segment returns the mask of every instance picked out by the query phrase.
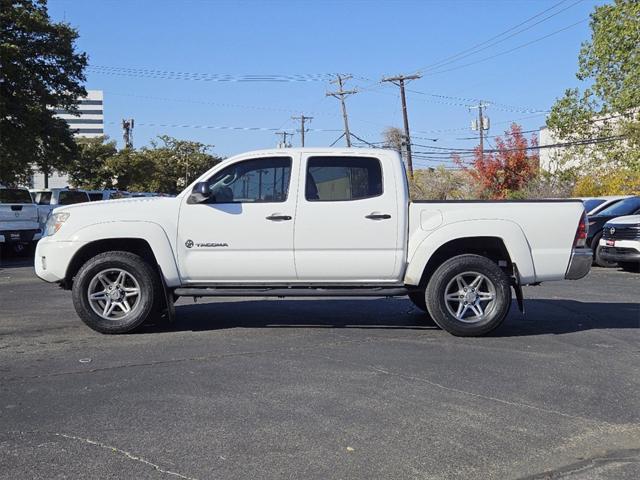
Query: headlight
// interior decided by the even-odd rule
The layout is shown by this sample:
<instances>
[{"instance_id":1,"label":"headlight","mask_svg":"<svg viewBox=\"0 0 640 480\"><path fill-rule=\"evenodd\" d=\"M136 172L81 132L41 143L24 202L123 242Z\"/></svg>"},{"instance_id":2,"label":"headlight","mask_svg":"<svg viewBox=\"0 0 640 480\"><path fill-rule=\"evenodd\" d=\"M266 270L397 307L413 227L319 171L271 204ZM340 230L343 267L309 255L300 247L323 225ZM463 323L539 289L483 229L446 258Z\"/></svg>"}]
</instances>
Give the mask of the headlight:
<instances>
[{"instance_id":1,"label":"headlight","mask_svg":"<svg viewBox=\"0 0 640 480\"><path fill-rule=\"evenodd\" d=\"M66 222L70 215L70 213L66 212L61 212L49 215L46 222L44 232L44 236L51 236L55 234L62 226Z\"/></svg>"}]
</instances>

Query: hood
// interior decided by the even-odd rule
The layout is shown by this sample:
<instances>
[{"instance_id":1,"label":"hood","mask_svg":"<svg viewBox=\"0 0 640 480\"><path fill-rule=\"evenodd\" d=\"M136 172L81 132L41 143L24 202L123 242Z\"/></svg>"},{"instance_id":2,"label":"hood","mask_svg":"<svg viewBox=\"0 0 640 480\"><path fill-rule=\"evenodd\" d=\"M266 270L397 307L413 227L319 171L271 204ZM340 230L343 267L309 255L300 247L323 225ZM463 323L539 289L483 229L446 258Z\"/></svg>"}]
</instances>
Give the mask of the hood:
<instances>
[{"instance_id":1,"label":"hood","mask_svg":"<svg viewBox=\"0 0 640 480\"><path fill-rule=\"evenodd\" d=\"M640 225L640 215L628 215L614 218L608 221L607 225L611 224L620 225Z\"/></svg>"},{"instance_id":2,"label":"hood","mask_svg":"<svg viewBox=\"0 0 640 480\"><path fill-rule=\"evenodd\" d=\"M171 197L137 197L135 198L127 198L87 202L69 205L59 206L55 208L55 212L69 211L67 212L98 210L104 211L113 210L118 210L130 208L144 208L145 205L149 206L154 205L165 200L171 200Z\"/></svg>"}]
</instances>

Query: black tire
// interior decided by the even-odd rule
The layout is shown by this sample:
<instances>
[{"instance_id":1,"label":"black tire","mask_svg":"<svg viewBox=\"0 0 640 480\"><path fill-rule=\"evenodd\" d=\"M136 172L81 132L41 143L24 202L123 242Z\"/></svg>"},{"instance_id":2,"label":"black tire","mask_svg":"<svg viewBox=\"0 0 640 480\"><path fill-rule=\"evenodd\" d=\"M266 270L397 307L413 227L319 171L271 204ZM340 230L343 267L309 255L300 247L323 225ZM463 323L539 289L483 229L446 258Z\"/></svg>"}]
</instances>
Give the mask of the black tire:
<instances>
[{"instance_id":1,"label":"black tire","mask_svg":"<svg viewBox=\"0 0 640 480\"><path fill-rule=\"evenodd\" d=\"M602 236L602 232L593 237L592 245L592 249L594 253L594 263L598 266L605 268L610 268L615 267L618 263L608 261L601 257L601 251L600 240Z\"/></svg>"},{"instance_id":2,"label":"black tire","mask_svg":"<svg viewBox=\"0 0 640 480\"><path fill-rule=\"evenodd\" d=\"M640 273L640 263L636 262L618 262L618 265L625 271L633 273Z\"/></svg>"},{"instance_id":3,"label":"black tire","mask_svg":"<svg viewBox=\"0 0 640 480\"><path fill-rule=\"evenodd\" d=\"M74 280L72 290L74 307L78 315L84 323L94 330L106 334L114 334L131 332L142 324L153 314L161 293L161 286L157 272L141 257L132 253L123 251L111 251L97 255L86 262L79 270ZM95 311L89 299L89 291L94 280L100 273L111 269L125 272L137 282L139 295L129 313L123 313L123 318L104 318Z\"/></svg>"},{"instance_id":4,"label":"black tire","mask_svg":"<svg viewBox=\"0 0 640 480\"><path fill-rule=\"evenodd\" d=\"M413 304L422 311L427 312L426 298L425 294L425 290L419 290L415 291L408 292L408 297Z\"/></svg>"},{"instance_id":5,"label":"black tire","mask_svg":"<svg viewBox=\"0 0 640 480\"><path fill-rule=\"evenodd\" d=\"M511 306L511 291L509 279L505 272L489 259L480 255L464 254L452 258L444 262L433 274L427 286L426 295L426 302L428 311L435 323L443 329L456 336L479 336L489 333L500 325L504 320ZM492 299L479 307L482 315L465 316L467 311L466 302L460 320L452 310L453 301L460 304L469 300L473 306L468 308L479 308L475 297L480 297L480 288L469 292L470 297L465 296L463 300L458 299L447 301L445 297L452 287L457 288L456 278L462 276L472 278L484 277L481 281L481 286L491 291ZM459 291L448 295L458 295ZM472 320L477 316L478 320ZM478 300L482 302L487 300Z\"/></svg>"}]
</instances>

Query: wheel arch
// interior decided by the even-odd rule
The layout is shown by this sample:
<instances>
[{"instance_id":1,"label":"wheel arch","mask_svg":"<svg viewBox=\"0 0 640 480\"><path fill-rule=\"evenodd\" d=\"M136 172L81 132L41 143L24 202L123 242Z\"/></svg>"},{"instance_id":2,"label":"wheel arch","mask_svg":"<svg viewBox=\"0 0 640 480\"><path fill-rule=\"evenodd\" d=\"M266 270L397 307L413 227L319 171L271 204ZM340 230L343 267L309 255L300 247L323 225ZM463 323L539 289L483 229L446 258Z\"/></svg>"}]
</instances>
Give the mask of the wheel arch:
<instances>
[{"instance_id":1,"label":"wheel arch","mask_svg":"<svg viewBox=\"0 0 640 480\"><path fill-rule=\"evenodd\" d=\"M109 251L126 251L139 255L150 263L163 277L166 284L170 286L179 286L180 280L174 253L166 233L159 225L147 222L116 222L107 224L107 228L102 224L94 225L81 230L75 236L74 240L80 240L83 244L74 254L69 262L65 274L64 287L71 288L74 276L85 262L96 255ZM118 232L117 236L110 232Z\"/></svg>"},{"instance_id":2,"label":"wheel arch","mask_svg":"<svg viewBox=\"0 0 640 480\"><path fill-rule=\"evenodd\" d=\"M523 232L518 226L511 222L500 220L477 221L463 222L447 225L430 233L418 244L409 263L405 277L405 284L425 286L433 273L442 262L457 255L468 254L476 254L484 256L497 262L504 261L504 267L510 274L515 263L522 283L530 283L535 281L535 271L529 245Z\"/></svg>"}]
</instances>

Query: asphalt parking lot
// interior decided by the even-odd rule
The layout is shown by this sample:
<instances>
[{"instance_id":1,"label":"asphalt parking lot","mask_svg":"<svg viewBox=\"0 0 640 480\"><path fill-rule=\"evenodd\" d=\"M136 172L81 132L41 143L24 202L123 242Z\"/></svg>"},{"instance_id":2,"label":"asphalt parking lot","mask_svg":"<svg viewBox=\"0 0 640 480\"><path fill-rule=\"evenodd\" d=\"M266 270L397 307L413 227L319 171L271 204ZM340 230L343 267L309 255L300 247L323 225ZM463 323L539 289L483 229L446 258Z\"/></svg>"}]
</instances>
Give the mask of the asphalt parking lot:
<instances>
[{"instance_id":1,"label":"asphalt parking lot","mask_svg":"<svg viewBox=\"0 0 640 480\"><path fill-rule=\"evenodd\" d=\"M530 479L547 478L640 479L640 275L598 268L581 281L552 283L525 289L527 315L523 318L514 306L504 325L488 338L455 338L436 328L406 299L319 300L234 299L194 303L182 298L177 307L178 321L173 325L149 325L136 334L109 337L93 332L76 318L69 293L36 279L28 262L10 259L0 269L0 478L21 478L344 479Z\"/></svg>"}]
</instances>

